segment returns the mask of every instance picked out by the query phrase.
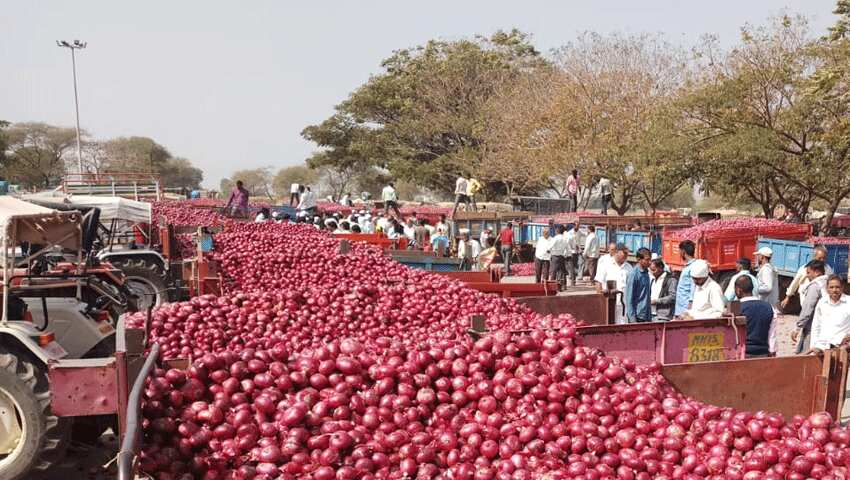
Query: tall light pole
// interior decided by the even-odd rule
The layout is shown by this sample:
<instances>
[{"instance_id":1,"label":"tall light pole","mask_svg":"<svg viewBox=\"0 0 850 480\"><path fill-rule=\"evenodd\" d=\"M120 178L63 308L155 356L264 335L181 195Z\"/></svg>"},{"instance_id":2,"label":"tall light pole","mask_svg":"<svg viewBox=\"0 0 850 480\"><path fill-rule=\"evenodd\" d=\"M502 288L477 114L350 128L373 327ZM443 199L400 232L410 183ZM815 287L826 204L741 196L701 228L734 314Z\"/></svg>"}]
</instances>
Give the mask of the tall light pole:
<instances>
[{"instance_id":1,"label":"tall light pole","mask_svg":"<svg viewBox=\"0 0 850 480\"><path fill-rule=\"evenodd\" d=\"M74 92L76 119L76 145L78 164L78 169L80 176L80 180L82 180L83 168L83 164L81 150L80 123L79 118L79 110L77 86L75 59L75 50L85 48L88 43L75 40L71 43L64 41L56 41L58 47L67 48L71 51L73 78Z\"/></svg>"}]
</instances>

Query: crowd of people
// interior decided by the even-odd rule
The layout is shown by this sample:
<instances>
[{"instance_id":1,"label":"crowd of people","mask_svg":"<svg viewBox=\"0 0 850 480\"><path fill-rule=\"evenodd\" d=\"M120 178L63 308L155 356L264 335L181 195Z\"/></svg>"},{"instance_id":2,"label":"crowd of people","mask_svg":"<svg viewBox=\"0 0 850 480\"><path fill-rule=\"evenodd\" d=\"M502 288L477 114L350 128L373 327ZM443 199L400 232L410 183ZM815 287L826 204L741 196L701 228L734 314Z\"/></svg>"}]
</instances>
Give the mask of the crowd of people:
<instances>
[{"instance_id":1,"label":"crowd of people","mask_svg":"<svg viewBox=\"0 0 850 480\"><path fill-rule=\"evenodd\" d=\"M776 319L796 294L800 299L801 311L792 338L796 345L796 354L811 353L850 343L850 298L843 293L843 282L826 263L827 249L820 245L815 246L813 259L801 268L786 291L786 298L780 303L779 275L771 262L773 251L765 246L754 252L758 269L753 273L750 259L742 258L737 261L736 271L729 279L725 291L710 274L710 265L703 259L695 258L696 244L686 239L678 245L684 266L677 278L661 260L644 247L635 252L636 263L632 265L627 260L629 252L624 246L611 243L599 260L594 282L598 292L617 292L618 304L614 322L619 324L644 322L716 318L732 312L747 318L746 354L748 358L771 356L777 352Z\"/></svg>"}]
</instances>

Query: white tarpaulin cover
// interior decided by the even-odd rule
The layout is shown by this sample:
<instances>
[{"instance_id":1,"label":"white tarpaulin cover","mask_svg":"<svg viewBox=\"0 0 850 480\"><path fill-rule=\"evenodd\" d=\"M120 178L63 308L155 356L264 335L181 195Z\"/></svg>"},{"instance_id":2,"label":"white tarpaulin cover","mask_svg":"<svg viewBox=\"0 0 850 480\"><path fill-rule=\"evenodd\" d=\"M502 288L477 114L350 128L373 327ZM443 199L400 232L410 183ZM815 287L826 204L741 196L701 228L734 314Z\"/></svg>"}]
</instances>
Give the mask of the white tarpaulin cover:
<instances>
[{"instance_id":1,"label":"white tarpaulin cover","mask_svg":"<svg viewBox=\"0 0 850 480\"><path fill-rule=\"evenodd\" d=\"M86 195L73 195L60 192L43 192L38 194L24 195L23 199L35 202L42 201L46 202L61 203L72 206L85 207L96 207L100 209L100 223L106 223L114 219L127 221L131 223L151 223L151 203L132 200L121 197L110 197Z\"/></svg>"},{"instance_id":2,"label":"white tarpaulin cover","mask_svg":"<svg viewBox=\"0 0 850 480\"><path fill-rule=\"evenodd\" d=\"M62 212L37 205L9 196L0 196L0 241L8 248L15 247L6 243L8 238L14 233L16 243L24 241L36 244L55 244L69 248L78 248L80 243L79 215L75 213Z\"/></svg>"}]
</instances>

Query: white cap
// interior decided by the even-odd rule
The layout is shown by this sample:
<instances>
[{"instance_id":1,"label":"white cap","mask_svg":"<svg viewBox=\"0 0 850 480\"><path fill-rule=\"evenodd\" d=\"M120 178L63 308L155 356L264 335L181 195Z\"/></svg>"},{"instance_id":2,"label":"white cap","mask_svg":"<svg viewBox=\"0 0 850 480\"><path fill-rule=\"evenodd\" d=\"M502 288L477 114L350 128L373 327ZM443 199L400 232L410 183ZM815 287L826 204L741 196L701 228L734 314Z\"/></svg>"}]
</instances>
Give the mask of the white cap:
<instances>
[{"instance_id":1,"label":"white cap","mask_svg":"<svg viewBox=\"0 0 850 480\"><path fill-rule=\"evenodd\" d=\"M653 252L652 254L651 252L651 260L655 260L659 258L660 258L658 254L658 253Z\"/></svg>"},{"instance_id":2,"label":"white cap","mask_svg":"<svg viewBox=\"0 0 850 480\"><path fill-rule=\"evenodd\" d=\"M467 228L462 228L458 230L461 235L465 234L469 234L470 232L471 231Z\"/></svg>"},{"instance_id":3,"label":"white cap","mask_svg":"<svg viewBox=\"0 0 850 480\"><path fill-rule=\"evenodd\" d=\"M755 253L754 251L755 254L767 257L772 257L773 251L768 247L760 247Z\"/></svg>"},{"instance_id":4,"label":"white cap","mask_svg":"<svg viewBox=\"0 0 850 480\"><path fill-rule=\"evenodd\" d=\"M358 212L361 214L365 214L367 213L366 210L362 209Z\"/></svg>"},{"instance_id":5,"label":"white cap","mask_svg":"<svg viewBox=\"0 0 850 480\"><path fill-rule=\"evenodd\" d=\"M709 273L709 266L706 260L698 259L693 262L691 266L690 273L691 277L696 278L704 278L708 277Z\"/></svg>"}]
</instances>

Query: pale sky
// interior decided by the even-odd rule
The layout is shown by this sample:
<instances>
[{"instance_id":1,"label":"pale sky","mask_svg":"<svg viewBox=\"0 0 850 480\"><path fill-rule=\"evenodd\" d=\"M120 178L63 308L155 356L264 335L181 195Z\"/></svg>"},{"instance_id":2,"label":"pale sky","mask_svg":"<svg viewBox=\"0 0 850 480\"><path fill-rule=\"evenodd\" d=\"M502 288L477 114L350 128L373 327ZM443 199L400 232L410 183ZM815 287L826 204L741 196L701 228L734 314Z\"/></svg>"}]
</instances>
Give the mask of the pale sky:
<instances>
[{"instance_id":1,"label":"pale sky","mask_svg":"<svg viewBox=\"0 0 850 480\"><path fill-rule=\"evenodd\" d=\"M744 23L764 23L768 16L786 11L808 15L814 32L821 35L833 22L834 0L715 0L707 2L666 0L550 1L442 1L413 2L391 1L175 1L149 0L141 2L105 1L5 0L0 15L0 118L11 122L38 121L73 127L74 117L70 54L54 44L57 39L87 41L89 47L77 56L81 126L98 138L135 135L151 137L176 155L185 157L204 170L206 186L217 187L219 180L237 169L271 166L277 168L301 163L316 147L299 136L302 129L331 115L333 106L380 69L378 64L394 50L419 45L432 38L455 39L516 27L528 33L539 50L546 52L567 42L583 31L662 32L673 42L693 43L704 33L718 34L723 45L734 44Z\"/></svg>"}]
</instances>

